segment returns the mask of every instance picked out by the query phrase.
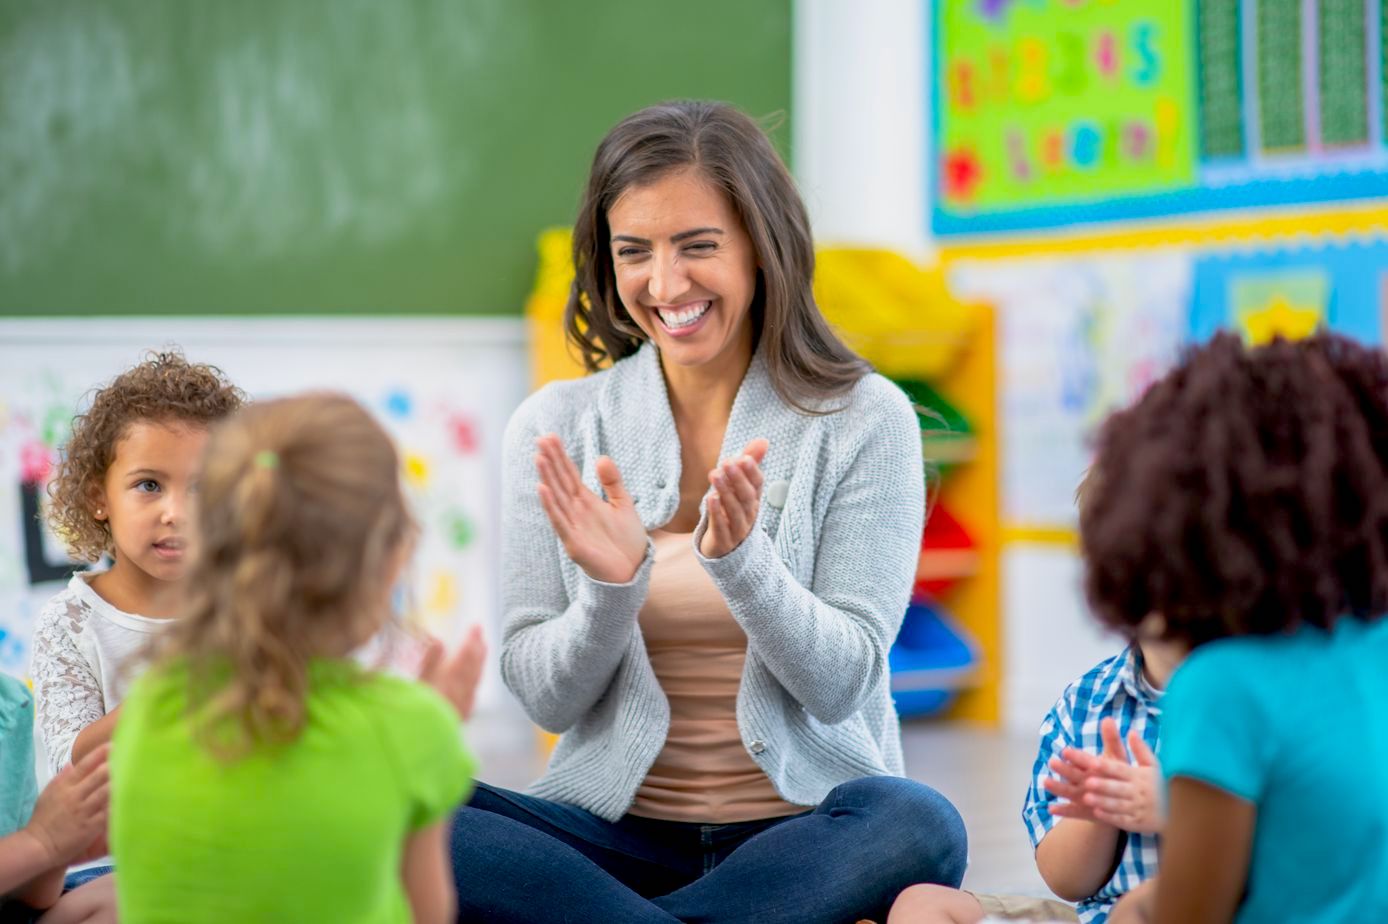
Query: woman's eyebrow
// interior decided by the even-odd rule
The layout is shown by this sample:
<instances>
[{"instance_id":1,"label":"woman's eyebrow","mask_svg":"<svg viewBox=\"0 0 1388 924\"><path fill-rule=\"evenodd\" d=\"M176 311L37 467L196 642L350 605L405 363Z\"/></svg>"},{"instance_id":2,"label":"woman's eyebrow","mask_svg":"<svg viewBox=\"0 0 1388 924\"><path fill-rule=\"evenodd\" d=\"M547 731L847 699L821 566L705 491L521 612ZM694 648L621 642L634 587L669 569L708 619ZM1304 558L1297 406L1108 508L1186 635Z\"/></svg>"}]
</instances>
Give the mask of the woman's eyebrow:
<instances>
[{"instance_id":1,"label":"woman's eyebrow","mask_svg":"<svg viewBox=\"0 0 1388 924\"><path fill-rule=\"evenodd\" d=\"M713 234L722 235L726 233L721 228L709 226L683 231L671 236L670 241L676 243L680 242L689 238L706 234ZM629 235L619 234L611 237L611 242L627 242L642 245L650 245L652 240Z\"/></svg>"}]
</instances>

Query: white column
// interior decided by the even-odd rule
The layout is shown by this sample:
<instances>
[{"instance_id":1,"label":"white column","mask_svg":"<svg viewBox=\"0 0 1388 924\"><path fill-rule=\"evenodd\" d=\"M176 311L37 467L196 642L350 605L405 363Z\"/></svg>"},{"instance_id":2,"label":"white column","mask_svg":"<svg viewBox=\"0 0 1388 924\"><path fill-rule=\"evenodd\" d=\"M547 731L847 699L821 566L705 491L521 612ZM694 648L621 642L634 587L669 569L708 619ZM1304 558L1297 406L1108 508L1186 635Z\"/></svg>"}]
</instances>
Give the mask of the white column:
<instances>
[{"instance_id":1,"label":"white column","mask_svg":"<svg viewBox=\"0 0 1388 924\"><path fill-rule=\"evenodd\" d=\"M795 0L793 56L793 157L795 172L820 244L848 244L889 247L926 262L934 255L927 222L926 152L929 127L927 87L929 0Z\"/></svg>"}]
</instances>

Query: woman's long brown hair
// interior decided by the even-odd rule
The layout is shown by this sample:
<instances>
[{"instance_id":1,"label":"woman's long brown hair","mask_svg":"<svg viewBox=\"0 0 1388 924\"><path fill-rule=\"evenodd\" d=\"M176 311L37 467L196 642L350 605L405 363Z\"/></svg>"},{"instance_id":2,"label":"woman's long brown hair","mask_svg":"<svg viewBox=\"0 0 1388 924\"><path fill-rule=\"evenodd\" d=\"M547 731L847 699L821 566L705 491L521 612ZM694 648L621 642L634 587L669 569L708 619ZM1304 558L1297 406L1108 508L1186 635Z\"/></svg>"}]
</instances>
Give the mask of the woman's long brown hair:
<instances>
[{"instance_id":1,"label":"woman's long brown hair","mask_svg":"<svg viewBox=\"0 0 1388 924\"><path fill-rule=\"evenodd\" d=\"M608 211L625 190L654 182L674 171L693 167L728 198L749 233L760 267L751 313L755 336L777 394L790 405L805 413L822 413L825 402L841 396L871 369L837 337L819 311L813 296L814 251L808 216L793 181L765 133L752 119L726 103L674 100L643 109L614 126L597 148L574 230L575 279L565 311L566 332L590 372L636 352L645 338L619 301L611 255Z\"/></svg>"}]
</instances>

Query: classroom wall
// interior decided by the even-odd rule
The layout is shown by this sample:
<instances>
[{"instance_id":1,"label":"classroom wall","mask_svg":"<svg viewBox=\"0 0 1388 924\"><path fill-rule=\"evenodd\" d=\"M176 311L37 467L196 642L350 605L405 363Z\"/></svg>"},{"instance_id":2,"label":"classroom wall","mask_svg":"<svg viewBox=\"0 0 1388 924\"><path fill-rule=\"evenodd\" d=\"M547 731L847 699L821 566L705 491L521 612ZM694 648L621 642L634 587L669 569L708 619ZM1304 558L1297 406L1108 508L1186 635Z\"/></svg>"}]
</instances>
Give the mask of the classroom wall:
<instances>
[{"instance_id":1,"label":"classroom wall","mask_svg":"<svg viewBox=\"0 0 1388 924\"><path fill-rule=\"evenodd\" d=\"M755 115L786 114L777 142L790 148L790 0L709 0L696 6L616 0L585 4L557 0L235 0L9 0L0 6L0 315L373 313L518 314L535 275L535 236L545 227L571 221L594 145L611 124L637 108L672 96L729 99Z\"/></svg>"},{"instance_id":2,"label":"classroom wall","mask_svg":"<svg viewBox=\"0 0 1388 924\"><path fill-rule=\"evenodd\" d=\"M670 97L726 99L764 121L787 158L791 139L791 0L709 0L696 6L623 0L584 3L550 0L7 0L0 7L0 438L0 550L0 596L11 603L0 622L0 670L24 675L35 607L57 589L68 566L59 542L37 528L20 499L36 499L82 394L154 348L183 345L192 360L219 362L257 397L310 387L346 388L369 406L400 441L412 486L454 496L447 506L420 495L426 535L415 590L431 629L447 635L468 621L482 621L496 644L496 491L500 427L530 386L520 311L536 276L539 232L571 222L594 147L611 125L634 110ZM489 753L507 736L532 734L496 675L493 657L474 724L474 744ZM456 409L473 408L486 425L461 427ZM471 559L434 562L429 544L447 554Z\"/></svg>"},{"instance_id":3,"label":"classroom wall","mask_svg":"<svg viewBox=\"0 0 1388 924\"><path fill-rule=\"evenodd\" d=\"M835 0L799 0L796 5L796 165L822 240L890 247L938 262L954 298L987 302L997 314L997 427L1002 581L999 719L1008 727L1031 732L1065 684L1122 644L1092 626L1083 598L1072 495L1088 463L1090 436L1107 411L1133 399L1171 364L1180 346L1228 326L1250 339L1307 333L1319 324L1370 342L1382 342L1388 322L1384 253L1388 251L1388 148L1385 144L1383 22L1371 5L1129 2L1039 0L1026 4L885 0L866 11ZM1278 44L1294 34L1305 54L1278 65ZM934 188L949 161L958 157L962 172ZM952 42L947 69L931 55ZM1267 79L1280 66L1289 79ZM953 108L931 112L939 99Z\"/></svg>"},{"instance_id":4,"label":"classroom wall","mask_svg":"<svg viewBox=\"0 0 1388 924\"><path fill-rule=\"evenodd\" d=\"M930 5L913 0L884 0L864 6L841 0L797 0L795 7L795 170L820 242L888 247L931 265L938 257L938 246L929 229L931 195L924 166L930 145ZM1117 643L1092 626L1080 598L1078 563L1072 549L1043 546L1006 547L998 564L1002 575L1000 662L990 672L1000 678L1000 724L1018 731L1033 732L1064 685L1114 650Z\"/></svg>"}]
</instances>

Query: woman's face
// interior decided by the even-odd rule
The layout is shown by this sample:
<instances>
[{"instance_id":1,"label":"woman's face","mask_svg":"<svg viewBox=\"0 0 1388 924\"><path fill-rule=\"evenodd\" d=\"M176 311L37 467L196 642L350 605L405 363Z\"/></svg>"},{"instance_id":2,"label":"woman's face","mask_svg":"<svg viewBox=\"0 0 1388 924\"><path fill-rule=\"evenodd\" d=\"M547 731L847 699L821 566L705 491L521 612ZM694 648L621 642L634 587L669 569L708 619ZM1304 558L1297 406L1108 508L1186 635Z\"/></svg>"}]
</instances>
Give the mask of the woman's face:
<instances>
[{"instance_id":1,"label":"woman's face","mask_svg":"<svg viewBox=\"0 0 1388 924\"><path fill-rule=\"evenodd\" d=\"M755 293L758 261L750 238L727 197L692 168L671 172L651 184L627 188L609 210L610 244L618 295L633 320L659 349L665 365L744 368L751 355L753 339L749 309Z\"/></svg>"}]
</instances>

